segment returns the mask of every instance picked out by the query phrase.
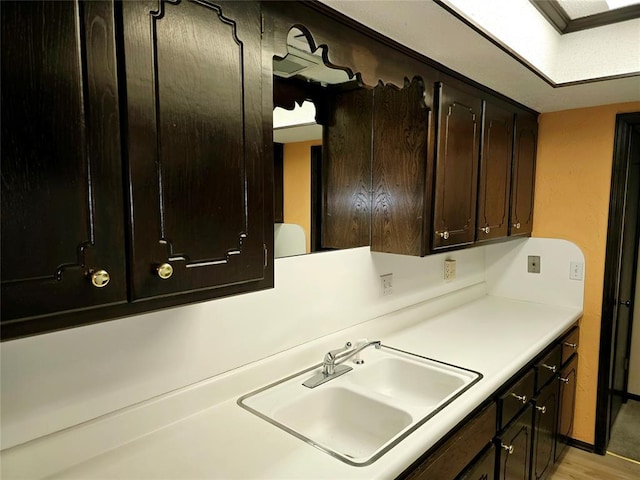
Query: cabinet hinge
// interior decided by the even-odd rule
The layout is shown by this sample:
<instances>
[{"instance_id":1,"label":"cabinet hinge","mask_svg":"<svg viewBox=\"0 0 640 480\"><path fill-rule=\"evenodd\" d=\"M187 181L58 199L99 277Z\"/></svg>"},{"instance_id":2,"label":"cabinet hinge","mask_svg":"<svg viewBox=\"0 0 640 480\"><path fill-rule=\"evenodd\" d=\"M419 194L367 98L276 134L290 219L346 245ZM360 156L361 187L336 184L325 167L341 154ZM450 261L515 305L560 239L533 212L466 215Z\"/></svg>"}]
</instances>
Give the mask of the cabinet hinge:
<instances>
[{"instance_id":1,"label":"cabinet hinge","mask_svg":"<svg viewBox=\"0 0 640 480\"><path fill-rule=\"evenodd\" d=\"M624 370L627 371L629 370L629 358L627 358L629 357L625 358L624 363Z\"/></svg>"},{"instance_id":2,"label":"cabinet hinge","mask_svg":"<svg viewBox=\"0 0 640 480\"><path fill-rule=\"evenodd\" d=\"M264 16L265 15L261 14L261 35L263 35L265 31L265 21Z\"/></svg>"}]
</instances>

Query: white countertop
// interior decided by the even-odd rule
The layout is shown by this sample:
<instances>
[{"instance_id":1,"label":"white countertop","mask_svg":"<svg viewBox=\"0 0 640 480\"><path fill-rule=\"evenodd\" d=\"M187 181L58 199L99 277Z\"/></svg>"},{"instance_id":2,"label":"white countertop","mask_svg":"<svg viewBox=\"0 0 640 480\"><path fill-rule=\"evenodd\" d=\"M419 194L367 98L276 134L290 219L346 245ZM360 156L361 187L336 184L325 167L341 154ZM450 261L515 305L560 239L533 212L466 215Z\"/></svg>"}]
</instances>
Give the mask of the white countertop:
<instances>
[{"instance_id":1,"label":"white countertop","mask_svg":"<svg viewBox=\"0 0 640 480\"><path fill-rule=\"evenodd\" d=\"M489 296L482 297L433 316L433 305L425 304L396 312L227 373L146 404L141 404L112 418L104 418L71 433L51 447L26 446L7 459L19 466L21 455L41 455L43 461L65 468L46 471L51 478L116 478L120 479L215 478L390 478L399 474L581 316L581 309L545 305ZM319 362L327 348L337 348L347 340L356 340L363 337L382 340L384 344L481 372L483 379L371 465L364 467L353 467L324 453L238 406L236 402L239 396ZM92 438L105 447L97 454L90 454Z\"/></svg>"}]
</instances>

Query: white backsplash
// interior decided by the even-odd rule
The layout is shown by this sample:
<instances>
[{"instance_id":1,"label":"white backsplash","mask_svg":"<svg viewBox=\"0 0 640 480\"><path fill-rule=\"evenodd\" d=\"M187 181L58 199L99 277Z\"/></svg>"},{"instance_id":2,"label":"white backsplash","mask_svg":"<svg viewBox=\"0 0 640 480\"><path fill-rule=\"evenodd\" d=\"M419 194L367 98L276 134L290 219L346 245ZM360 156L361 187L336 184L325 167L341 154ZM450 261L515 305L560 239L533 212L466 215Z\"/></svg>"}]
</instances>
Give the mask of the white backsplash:
<instances>
[{"instance_id":1,"label":"white backsplash","mask_svg":"<svg viewBox=\"0 0 640 480\"><path fill-rule=\"evenodd\" d=\"M560 267L546 270L544 266L566 261L568 277L568 262L582 257L575 245L559 240L523 239L419 258L370 252L367 247L275 260L276 285L274 289L160 311L3 343L0 348L1 388L1 432L2 450L183 387L400 309L474 285L492 294L552 304L557 296L581 303L582 281L564 282ZM550 284L538 293L539 285L531 284L517 292L510 289L510 285L533 281L519 263L530 247L541 256L543 276L535 280ZM443 277L445 258L456 259L456 279L444 282ZM383 297L380 275L393 273L393 294Z\"/></svg>"}]
</instances>

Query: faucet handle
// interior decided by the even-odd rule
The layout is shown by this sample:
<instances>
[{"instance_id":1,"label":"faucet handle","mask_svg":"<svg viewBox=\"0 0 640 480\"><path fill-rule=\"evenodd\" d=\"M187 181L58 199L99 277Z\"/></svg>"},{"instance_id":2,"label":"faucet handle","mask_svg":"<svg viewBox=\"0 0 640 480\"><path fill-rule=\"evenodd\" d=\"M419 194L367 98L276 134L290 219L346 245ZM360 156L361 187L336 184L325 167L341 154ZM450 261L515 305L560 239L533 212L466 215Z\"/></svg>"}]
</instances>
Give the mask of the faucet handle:
<instances>
[{"instance_id":1,"label":"faucet handle","mask_svg":"<svg viewBox=\"0 0 640 480\"><path fill-rule=\"evenodd\" d=\"M344 346L344 347L338 349L332 350L331 350L327 353L325 357L325 361L330 361L335 359L337 355L348 350L352 347L352 343L348 341L347 341Z\"/></svg>"}]
</instances>

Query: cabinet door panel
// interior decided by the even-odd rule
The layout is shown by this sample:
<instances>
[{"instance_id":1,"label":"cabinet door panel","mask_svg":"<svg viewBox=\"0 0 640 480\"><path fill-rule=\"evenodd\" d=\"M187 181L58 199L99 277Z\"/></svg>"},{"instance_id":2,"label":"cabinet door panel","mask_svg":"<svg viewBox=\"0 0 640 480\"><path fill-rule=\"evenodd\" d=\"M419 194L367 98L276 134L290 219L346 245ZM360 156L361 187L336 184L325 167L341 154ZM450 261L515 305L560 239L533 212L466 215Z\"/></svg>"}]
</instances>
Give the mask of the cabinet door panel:
<instances>
[{"instance_id":1,"label":"cabinet door panel","mask_svg":"<svg viewBox=\"0 0 640 480\"><path fill-rule=\"evenodd\" d=\"M529 480L531 444L532 436L532 410L530 405L518 418L512 426L499 436L499 458L498 462L499 468L499 478L503 480ZM512 446L511 454L507 449Z\"/></svg>"},{"instance_id":2,"label":"cabinet door panel","mask_svg":"<svg viewBox=\"0 0 640 480\"><path fill-rule=\"evenodd\" d=\"M434 212L434 225L433 248L437 248L472 243L475 238L477 176L479 157L479 142L483 103L480 99L438 83L438 122L436 126L437 136Z\"/></svg>"},{"instance_id":3,"label":"cabinet door panel","mask_svg":"<svg viewBox=\"0 0 640 480\"><path fill-rule=\"evenodd\" d=\"M426 255L424 230L427 199L431 194L428 184L428 124L429 112L424 103L424 85L422 81L415 79L400 90L391 85L379 85L374 89L373 142L373 157L372 239L371 245L372 251L412 255Z\"/></svg>"},{"instance_id":4,"label":"cabinet door panel","mask_svg":"<svg viewBox=\"0 0 640 480\"><path fill-rule=\"evenodd\" d=\"M576 387L578 362L578 355L574 355L570 361L560 372L560 388L559 399L560 397L558 416L558 432L556 440L554 459L557 460L563 452L567 445L573 431Z\"/></svg>"},{"instance_id":5,"label":"cabinet door panel","mask_svg":"<svg viewBox=\"0 0 640 480\"><path fill-rule=\"evenodd\" d=\"M534 186L535 178L535 167L537 136L537 118L529 114L517 114L516 119L513 168L512 179L510 235L527 235L531 233L533 222Z\"/></svg>"},{"instance_id":6,"label":"cabinet door panel","mask_svg":"<svg viewBox=\"0 0 640 480\"><path fill-rule=\"evenodd\" d=\"M485 118L478 195L477 240L481 241L508 236L508 232L511 171L514 114L486 102L485 109Z\"/></svg>"},{"instance_id":7,"label":"cabinet door panel","mask_svg":"<svg viewBox=\"0 0 640 480\"><path fill-rule=\"evenodd\" d=\"M535 401L534 418L534 449L532 465L533 469L532 478L539 480L546 477L549 473L550 469L554 462L554 444L556 433L556 424L558 397L558 386L557 382L552 382L542 389Z\"/></svg>"},{"instance_id":8,"label":"cabinet door panel","mask_svg":"<svg viewBox=\"0 0 640 480\"><path fill-rule=\"evenodd\" d=\"M457 480L494 480L495 476L496 450L494 445L491 445L482 456L471 465Z\"/></svg>"},{"instance_id":9,"label":"cabinet door panel","mask_svg":"<svg viewBox=\"0 0 640 480\"><path fill-rule=\"evenodd\" d=\"M119 145L118 93L116 77L113 5L108 2L2 2L2 321L36 316L126 301L121 164ZM106 270L110 276L110 282L102 288L93 287L89 278L91 270Z\"/></svg>"},{"instance_id":10,"label":"cabinet door panel","mask_svg":"<svg viewBox=\"0 0 640 480\"><path fill-rule=\"evenodd\" d=\"M264 277L265 245L263 189L261 90L260 11L256 2L171 2L161 1L123 2L128 116L128 152L130 187L133 299L257 281ZM162 263L172 264L174 274L167 280L160 279L155 270Z\"/></svg>"},{"instance_id":11,"label":"cabinet door panel","mask_svg":"<svg viewBox=\"0 0 640 480\"><path fill-rule=\"evenodd\" d=\"M324 129L322 170L324 177L322 239L322 248L349 248L370 245L371 195L371 156L373 92L369 89L358 89L329 95L331 108L330 118Z\"/></svg>"}]
</instances>

